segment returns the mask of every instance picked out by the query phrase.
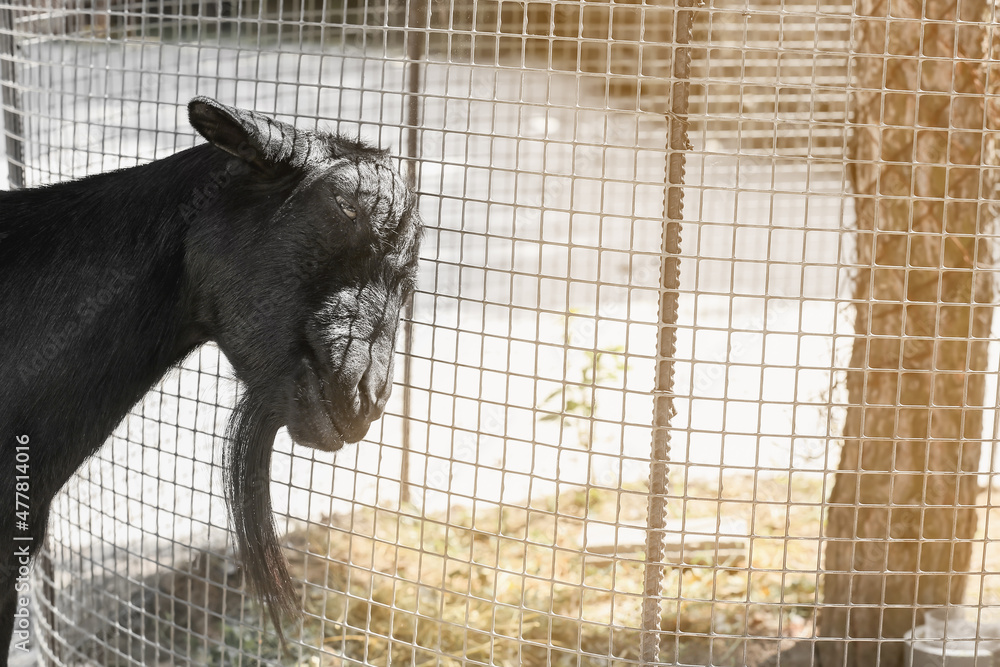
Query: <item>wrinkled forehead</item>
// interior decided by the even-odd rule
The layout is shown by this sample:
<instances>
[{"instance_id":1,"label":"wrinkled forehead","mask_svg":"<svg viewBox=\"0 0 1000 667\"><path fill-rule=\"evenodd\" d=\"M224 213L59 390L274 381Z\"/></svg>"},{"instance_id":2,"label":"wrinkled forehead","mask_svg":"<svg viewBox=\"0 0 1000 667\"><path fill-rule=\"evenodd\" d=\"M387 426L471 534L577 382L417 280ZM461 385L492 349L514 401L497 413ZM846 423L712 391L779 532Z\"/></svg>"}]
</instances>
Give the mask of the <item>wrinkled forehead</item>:
<instances>
[{"instance_id":1,"label":"wrinkled forehead","mask_svg":"<svg viewBox=\"0 0 1000 667\"><path fill-rule=\"evenodd\" d=\"M401 176L391 165L388 160L353 159L347 158L341 161L340 177L344 180L345 192L352 194L359 202L368 206L372 215L381 216L404 212L411 203L412 197Z\"/></svg>"},{"instance_id":2,"label":"wrinkled forehead","mask_svg":"<svg viewBox=\"0 0 1000 667\"><path fill-rule=\"evenodd\" d=\"M418 241L420 221L415 211L415 197L389 159L383 156L376 158L365 156L348 156L333 161L328 172L331 183L337 193L349 199L364 212L364 218L379 236L391 245L401 249L414 244Z\"/></svg>"}]
</instances>

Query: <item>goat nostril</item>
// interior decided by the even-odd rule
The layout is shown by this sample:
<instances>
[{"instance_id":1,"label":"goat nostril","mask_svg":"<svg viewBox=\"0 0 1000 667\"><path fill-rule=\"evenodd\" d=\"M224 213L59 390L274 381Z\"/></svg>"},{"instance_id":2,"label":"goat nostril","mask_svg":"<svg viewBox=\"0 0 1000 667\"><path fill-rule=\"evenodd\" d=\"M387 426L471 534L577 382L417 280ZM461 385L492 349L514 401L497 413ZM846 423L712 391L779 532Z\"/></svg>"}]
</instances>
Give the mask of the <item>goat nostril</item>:
<instances>
[{"instance_id":1,"label":"goat nostril","mask_svg":"<svg viewBox=\"0 0 1000 667\"><path fill-rule=\"evenodd\" d=\"M356 394L359 408L359 414L367 415L371 412L373 405L370 394L367 389L365 384L363 383L358 386Z\"/></svg>"},{"instance_id":2,"label":"goat nostril","mask_svg":"<svg viewBox=\"0 0 1000 667\"><path fill-rule=\"evenodd\" d=\"M363 413L372 417L377 416L381 411L381 407L377 392L372 381L370 374L366 372L361 379L357 388L357 393L360 400L360 406Z\"/></svg>"},{"instance_id":3,"label":"goat nostril","mask_svg":"<svg viewBox=\"0 0 1000 667\"><path fill-rule=\"evenodd\" d=\"M363 393L356 389L350 397L353 414L358 415L364 414L366 411L365 399Z\"/></svg>"}]
</instances>

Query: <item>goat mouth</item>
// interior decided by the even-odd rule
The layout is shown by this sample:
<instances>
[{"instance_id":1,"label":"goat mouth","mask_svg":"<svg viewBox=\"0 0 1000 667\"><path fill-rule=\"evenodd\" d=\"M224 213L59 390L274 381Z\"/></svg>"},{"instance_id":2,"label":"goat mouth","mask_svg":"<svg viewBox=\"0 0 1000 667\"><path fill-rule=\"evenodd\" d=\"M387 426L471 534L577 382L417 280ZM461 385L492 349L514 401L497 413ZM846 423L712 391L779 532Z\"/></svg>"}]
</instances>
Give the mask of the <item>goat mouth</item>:
<instances>
[{"instance_id":1,"label":"goat mouth","mask_svg":"<svg viewBox=\"0 0 1000 667\"><path fill-rule=\"evenodd\" d=\"M348 441L344 434L345 430L339 424L334 407L326 396L325 383L311 360L305 357L300 364L299 369L294 380L287 422L287 428L292 439L299 444L324 451L338 451Z\"/></svg>"}]
</instances>

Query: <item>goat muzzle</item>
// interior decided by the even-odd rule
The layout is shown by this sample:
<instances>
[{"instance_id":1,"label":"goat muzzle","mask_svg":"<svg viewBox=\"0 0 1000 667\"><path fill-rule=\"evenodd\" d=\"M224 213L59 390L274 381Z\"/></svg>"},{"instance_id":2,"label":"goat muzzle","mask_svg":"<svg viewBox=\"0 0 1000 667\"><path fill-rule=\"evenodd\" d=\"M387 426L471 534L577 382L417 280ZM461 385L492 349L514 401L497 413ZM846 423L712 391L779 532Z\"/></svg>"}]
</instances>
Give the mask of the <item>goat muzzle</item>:
<instances>
[{"instance_id":1,"label":"goat muzzle","mask_svg":"<svg viewBox=\"0 0 1000 667\"><path fill-rule=\"evenodd\" d=\"M367 371L355 382L349 374L332 373L324 369L320 370L317 363L306 357L300 362L294 381L287 422L289 433L297 443L325 451L337 451L346 443L356 443L365 437L372 423L382 415L386 398L371 390Z\"/></svg>"}]
</instances>

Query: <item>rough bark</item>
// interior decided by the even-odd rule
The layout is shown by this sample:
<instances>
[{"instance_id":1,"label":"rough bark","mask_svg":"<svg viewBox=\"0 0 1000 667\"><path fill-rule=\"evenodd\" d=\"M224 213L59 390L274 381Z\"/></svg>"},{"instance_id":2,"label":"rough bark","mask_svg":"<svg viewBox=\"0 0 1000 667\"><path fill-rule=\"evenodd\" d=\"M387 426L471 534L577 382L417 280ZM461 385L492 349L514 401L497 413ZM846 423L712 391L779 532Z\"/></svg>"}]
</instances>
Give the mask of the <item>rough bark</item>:
<instances>
[{"instance_id":1,"label":"rough bark","mask_svg":"<svg viewBox=\"0 0 1000 667\"><path fill-rule=\"evenodd\" d=\"M977 472L981 448L984 380L994 292L985 232L992 219L995 179L991 146L995 112L985 104L987 34L982 24L959 25L956 20L984 21L987 7L983 0L857 0L852 100L853 130L848 149L857 225L856 336L847 383L849 401L841 460L830 496L826 529L825 574L819 635L851 639L819 643L822 666L902 666L902 644L894 640L923 619L920 607L961 601L976 528Z\"/></svg>"}]
</instances>

